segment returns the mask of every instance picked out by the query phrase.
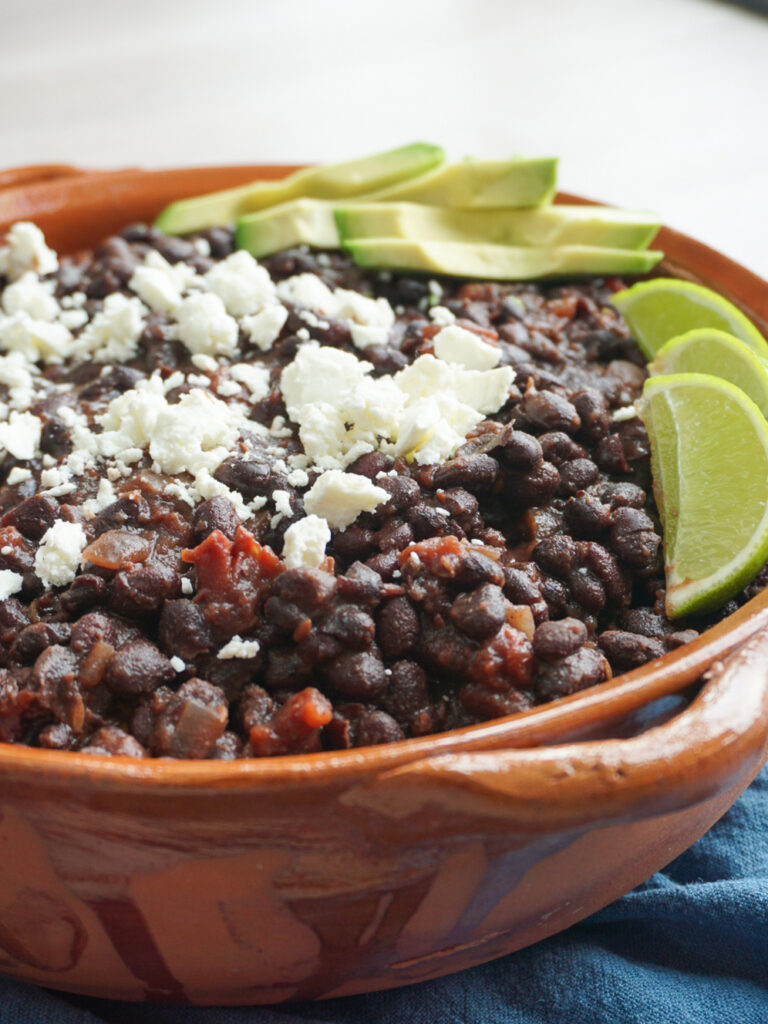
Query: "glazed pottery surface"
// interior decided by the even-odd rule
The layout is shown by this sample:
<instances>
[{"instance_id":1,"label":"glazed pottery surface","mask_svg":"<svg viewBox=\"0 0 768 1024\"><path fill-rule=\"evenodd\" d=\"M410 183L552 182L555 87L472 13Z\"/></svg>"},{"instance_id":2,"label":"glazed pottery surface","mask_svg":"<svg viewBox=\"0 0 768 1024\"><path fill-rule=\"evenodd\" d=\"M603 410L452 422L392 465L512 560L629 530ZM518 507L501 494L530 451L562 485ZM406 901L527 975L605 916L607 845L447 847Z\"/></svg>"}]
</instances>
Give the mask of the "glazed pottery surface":
<instances>
[{"instance_id":1,"label":"glazed pottery surface","mask_svg":"<svg viewBox=\"0 0 768 1024\"><path fill-rule=\"evenodd\" d=\"M690 845L730 806L768 757L768 596L765 592L693 643L649 665L562 701L484 725L376 748L241 762L138 761L0 745L0 971L49 987L116 998L210 1004L261 1003L362 992L424 980L514 951L568 926L630 889ZM18 219L33 219L59 251L80 250L133 221L150 219L173 198L287 173L287 167L200 168L175 171L82 172L64 165L0 172L0 231ZM768 334L768 284L698 242L664 228L657 241L667 255L662 271L710 285L734 301Z\"/></svg>"}]
</instances>

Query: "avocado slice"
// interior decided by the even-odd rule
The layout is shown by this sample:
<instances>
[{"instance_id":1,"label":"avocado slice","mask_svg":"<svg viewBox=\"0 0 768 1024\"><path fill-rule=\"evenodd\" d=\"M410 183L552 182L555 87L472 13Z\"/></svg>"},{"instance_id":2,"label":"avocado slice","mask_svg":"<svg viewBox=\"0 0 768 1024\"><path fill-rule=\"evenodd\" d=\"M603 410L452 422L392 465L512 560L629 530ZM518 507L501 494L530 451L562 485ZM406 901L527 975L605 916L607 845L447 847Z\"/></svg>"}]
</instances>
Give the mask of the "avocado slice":
<instances>
[{"instance_id":1,"label":"avocado slice","mask_svg":"<svg viewBox=\"0 0 768 1024\"><path fill-rule=\"evenodd\" d=\"M659 219L651 214L598 206L576 205L559 205L528 209L504 209L480 208L468 210L448 209L410 203L371 203L362 202L335 208L335 217L340 239L389 238L489 243L550 248L562 245L585 245L625 249L646 249L661 226Z\"/></svg>"},{"instance_id":2,"label":"avocado slice","mask_svg":"<svg viewBox=\"0 0 768 1024\"><path fill-rule=\"evenodd\" d=\"M238 220L235 231L236 247L250 252L254 257L259 258L290 247L303 244L318 248L340 248L340 239L334 217L334 204L328 201L309 199L297 199L265 210L243 216Z\"/></svg>"},{"instance_id":3,"label":"avocado slice","mask_svg":"<svg viewBox=\"0 0 768 1024\"><path fill-rule=\"evenodd\" d=\"M426 143L415 143L410 145L351 161L302 169L278 181L256 182L243 186L175 202L166 207L155 221L155 226L168 234L180 234L233 223L243 214L279 204L295 198L310 197L323 199L346 198L377 191L430 171L444 161L444 151L441 147Z\"/></svg>"},{"instance_id":4,"label":"avocado slice","mask_svg":"<svg viewBox=\"0 0 768 1024\"><path fill-rule=\"evenodd\" d=\"M359 266L420 271L459 277L504 280L521 280L558 276L640 274L648 272L664 254L657 251L643 251L575 245L556 246L549 248L529 248L494 244L451 241L410 241L390 238L346 240L343 245Z\"/></svg>"},{"instance_id":5,"label":"avocado slice","mask_svg":"<svg viewBox=\"0 0 768 1024\"><path fill-rule=\"evenodd\" d=\"M494 207L533 207L550 202L556 189L557 158L519 158L489 161L467 158L459 162L440 167L414 181L408 181L392 186L377 193L371 198L377 201L404 201L455 208Z\"/></svg>"}]
</instances>

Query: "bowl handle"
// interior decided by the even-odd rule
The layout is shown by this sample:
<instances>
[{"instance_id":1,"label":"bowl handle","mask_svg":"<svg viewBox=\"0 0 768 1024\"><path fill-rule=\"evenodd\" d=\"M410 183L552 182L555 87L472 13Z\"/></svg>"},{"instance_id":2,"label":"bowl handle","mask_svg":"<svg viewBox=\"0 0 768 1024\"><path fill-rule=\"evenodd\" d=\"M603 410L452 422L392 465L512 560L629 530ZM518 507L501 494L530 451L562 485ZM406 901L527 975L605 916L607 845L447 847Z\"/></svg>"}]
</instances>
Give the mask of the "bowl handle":
<instances>
[{"instance_id":1,"label":"bowl handle","mask_svg":"<svg viewBox=\"0 0 768 1024\"><path fill-rule=\"evenodd\" d=\"M434 755L384 773L349 800L397 818L423 814L438 803L448 814L498 818L532 832L641 818L680 810L739 784L743 789L768 755L768 628L763 628L724 662L717 662L706 675L703 688L687 708L671 720L629 739L611 739L535 748Z\"/></svg>"},{"instance_id":2,"label":"bowl handle","mask_svg":"<svg viewBox=\"0 0 768 1024\"><path fill-rule=\"evenodd\" d=\"M44 164L23 166L0 170L0 190L10 189L22 186L34 185L59 179L77 177L87 172L74 166L65 164Z\"/></svg>"}]
</instances>

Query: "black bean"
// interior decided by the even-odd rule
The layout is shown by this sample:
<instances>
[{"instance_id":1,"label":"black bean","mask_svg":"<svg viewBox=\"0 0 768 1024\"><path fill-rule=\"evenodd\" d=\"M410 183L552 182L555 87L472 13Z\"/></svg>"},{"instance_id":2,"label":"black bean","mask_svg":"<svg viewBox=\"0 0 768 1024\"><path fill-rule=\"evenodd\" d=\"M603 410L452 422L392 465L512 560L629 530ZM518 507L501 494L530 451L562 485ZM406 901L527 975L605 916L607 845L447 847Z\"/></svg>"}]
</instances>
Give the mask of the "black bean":
<instances>
[{"instance_id":1,"label":"black bean","mask_svg":"<svg viewBox=\"0 0 768 1024\"><path fill-rule=\"evenodd\" d=\"M396 550L400 551L414 541L414 532L412 527L408 522L392 517L375 536L375 542L382 551Z\"/></svg>"},{"instance_id":2,"label":"black bean","mask_svg":"<svg viewBox=\"0 0 768 1024\"><path fill-rule=\"evenodd\" d=\"M606 676L606 662L600 651L588 646L582 646L575 653L558 661L545 662L540 666L536 687L540 699L547 701L566 696L603 681Z\"/></svg>"},{"instance_id":3,"label":"black bean","mask_svg":"<svg viewBox=\"0 0 768 1024\"><path fill-rule=\"evenodd\" d=\"M590 459L580 458L566 463L560 467L560 489L563 494L574 495L584 490L598 478L599 474L598 467Z\"/></svg>"},{"instance_id":4,"label":"black bean","mask_svg":"<svg viewBox=\"0 0 768 1024\"><path fill-rule=\"evenodd\" d=\"M404 739L404 733L393 717L381 710L366 711L361 715L356 724L355 737L356 746L365 746L391 742Z\"/></svg>"},{"instance_id":5,"label":"black bean","mask_svg":"<svg viewBox=\"0 0 768 1024\"><path fill-rule=\"evenodd\" d=\"M603 395L595 389L587 388L576 392L572 397L573 404L581 420L581 432L588 441L595 442L608 434L611 428L611 419L607 403Z\"/></svg>"},{"instance_id":6,"label":"black bean","mask_svg":"<svg viewBox=\"0 0 768 1024\"><path fill-rule=\"evenodd\" d=\"M576 536L587 538L594 538L599 536L611 525L611 510L609 506L601 502L593 493L582 493L568 499L564 512L568 525Z\"/></svg>"},{"instance_id":7,"label":"black bean","mask_svg":"<svg viewBox=\"0 0 768 1024\"><path fill-rule=\"evenodd\" d=\"M175 677L175 672L167 658L151 643L137 640L126 644L112 656L106 668L105 682L111 691L122 696L129 696L150 693L161 685L170 683Z\"/></svg>"},{"instance_id":8,"label":"black bean","mask_svg":"<svg viewBox=\"0 0 768 1024\"><path fill-rule=\"evenodd\" d=\"M475 491L482 491L491 488L495 482L499 472L499 464L495 459L488 455L481 453L460 456L440 466L434 474L435 485L439 487L462 487Z\"/></svg>"},{"instance_id":9,"label":"black bean","mask_svg":"<svg viewBox=\"0 0 768 1024\"><path fill-rule=\"evenodd\" d=\"M103 603L107 590L107 583L105 579L94 574L84 573L76 577L67 590L61 594L61 606L68 615L74 618L95 605Z\"/></svg>"},{"instance_id":10,"label":"black bean","mask_svg":"<svg viewBox=\"0 0 768 1024\"><path fill-rule=\"evenodd\" d=\"M55 644L65 643L69 641L72 628L69 623L40 622L24 627L16 638L11 647L10 653L13 659L23 664L30 664L48 647Z\"/></svg>"},{"instance_id":11,"label":"black bean","mask_svg":"<svg viewBox=\"0 0 768 1024\"><path fill-rule=\"evenodd\" d=\"M535 630L533 641L534 651L537 657L545 661L556 661L574 654L577 650L585 644L588 638L588 632L583 622L574 618L566 618L560 620L543 622Z\"/></svg>"},{"instance_id":12,"label":"black bean","mask_svg":"<svg viewBox=\"0 0 768 1024\"><path fill-rule=\"evenodd\" d=\"M180 587L180 578L178 573L168 565L157 562L147 562L129 571L123 570L116 574L109 587L109 604L111 608L121 614L131 617L141 616L158 610L165 600L176 595Z\"/></svg>"},{"instance_id":13,"label":"black bean","mask_svg":"<svg viewBox=\"0 0 768 1024\"><path fill-rule=\"evenodd\" d=\"M190 679L181 685L177 693L172 696L159 716L150 740L150 747L154 755L197 759L210 757L218 739L223 735L228 720L228 709L226 697L222 690L202 679Z\"/></svg>"},{"instance_id":14,"label":"black bean","mask_svg":"<svg viewBox=\"0 0 768 1024\"><path fill-rule=\"evenodd\" d=\"M103 612L95 611L82 616L72 627L70 645L72 650L79 654L87 654L98 641L116 647L119 642L119 634L114 618Z\"/></svg>"},{"instance_id":15,"label":"black bean","mask_svg":"<svg viewBox=\"0 0 768 1024\"><path fill-rule=\"evenodd\" d=\"M308 568L286 570L276 579L273 588L273 595L295 605L307 615L314 615L332 598L336 587L336 581L333 575L318 569Z\"/></svg>"},{"instance_id":16,"label":"black bean","mask_svg":"<svg viewBox=\"0 0 768 1024\"><path fill-rule=\"evenodd\" d=\"M91 735L80 751L84 753L105 756L121 756L137 758L143 758L147 756L147 751L136 739L117 726L104 726Z\"/></svg>"},{"instance_id":17,"label":"black bean","mask_svg":"<svg viewBox=\"0 0 768 1024\"><path fill-rule=\"evenodd\" d=\"M190 600L184 599L167 600L163 605L158 628L158 638L161 649L169 656L177 655L186 661L192 661L198 656L209 652L214 647L214 639L200 607Z\"/></svg>"},{"instance_id":18,"label":"black bean","mask_svg":"<svg viewBox=\"0 0 768 1024\"><path fill-rule=\"evenodd\" d=\"M627 507L620 507L614 512L613 525L610 532L610 545L620 558L634 569L649 574L658 567L661 537L657 534L652 520L644 510Z\"/></svg>"},{"instance_id":19,"label":"black bean","mask_svg":"<svg viewBox=\"0 0 768 1024\"><path fill-rule=\"evenodd\" d=\"M59 502L53 496L40 494L27 498L4 515L0 521L1 526L13 526L25 537L33 541L38 542L53 524L59 511Z\"/></svg>"},{"instance_id":20,"label":"black bean","mask_svg":"<svg viewBox=\"0 0 768 1024\"><path fill-rule=\"evenodd\" d=\"M327 666L328 682L342 698L349 700L358 700L368 702L381 699L386 691L387 679L383 663L377 655L370 651L344 653Z\"/></svg>"},{"instance_id":21,"label":"black bean","mask_svg":"<svg viewBox=\"0 0 768 1024\"><path fill-rule=\"evenodd\" d=\"M573 569L577 553L577 545L569 536L560 534L550 537L543 541L534 548L532 555L536 563L545 571L563 579L567 578Z\"/></svg>"},{"instance_id":22,"label":"black bean","mask_svg":"<svg viewBox=\"0 0 768 1024\"><path fill-rule=\"evenodd\" d=\"M353 463L349 466L348 471L368 478L374 480L380 472L388 473L391 469L394 463L393 458L381 452L370 452L361 456Z\"/></svg>"},{"instance_id":23,"label":"black bean","mask_svg":"<svg viewBox=\"0 0 768 1024\"><path fill-rule=\"evenodd\" d=\"M502 456L505 464L516 470L527 472L539 466L543 460L543 454L541 445L538 439L523 431L514 430L503 439Z\"/></svg>"},{"instance_id":24,"label":"black bean","mask_svg":"<svg viewBox=\"0 0 768 1024\"><path fill-rule=\"evenodd\" d=\"M666 651L666 647L662 640L620 630L608 630L599 635L598 643L615 670L626 671L640 666L663 655Z\"/></svg>"},{"instance_id":25,"label":"black bean","mask_svg":"<svg viewBox=\"0 0 768 1024\"><path fill-rule=\"evenodd\" d=\"M214 530L218 530L229 539L233 541L240 522L234 507L227 497L215 496L201 503L195 511L193 522L193 527L195 539L200 542L210 535Z\"/></svg>"},{"instance_id":26,"label":"black bean","mask_svg":"<svg viewBox=\"0 0 768 1024\"><path fill-rule=\"evenodd\" d=\"M420 634L420 626L418 614L407 597L401 596L386 601L379 610L377 617L376 635L379 646L384 657L391 659L402 658L416 648Z\"/></svg>"},{"instance_id":27,"label":"black bean","mask_svg":"<svg viewBox=\"0 0 768 1024\"><path fill-rule=\"evenodd\" d=\"M524 507L535 505L545 505L555 494L560 484L560 475L555 466L549 462L542 462L538 467L526 473L512 471L505 473L505 484L506 492L512 501Z\"/></svg>"},{"instance_id":28,"label":"black bean","mask_svg":"<svg viewBox=\"0 0 768 1024\"><path fill-rule=\"evenodd\" d=\"M541 435L539 439L541 445L544 458L559 467L567 462L579 459L588 458L589 454L586 448L561 431L553 431Z\"/></svg>"},{"instance_id":29,"label":"black bean","mask_svg":"<svg viewBox=\"0 0 768 1024\"><path fill-rule=\"evenodd\" d=\"M429 704L429 693L426 674L419 664L411 660L399 660L392 667L385 704L386 710L403 726L407 726L415 716Z\"/></svg>"},{"instance_id":30,"label":"black bean","mask_svg":"<svg viewBox=\"0 0 768 1024\"><path fill-rule=\"evenodd\" d=\"M365 611L350 605L340 605L335 608L323 619L322 628L323 632L335 637L347 648L362 649L369 647L372 643L376 632L376 628L373 618Z\"/></svg>"},{"instance_id":31,"label":"black bean","mask_svg":"<svg viewBox=\"0 0 768 1024\"><path fill-rule=\"evenodd\" d=\"M450 619L459 630L474 639L482 640L497 632L506 619L508 604L500 587L490 584L484 584L472 592L460 595L453 604L450 611Z\"/></svg>"},{"instance_id":32,"label":"black bean","mask_svg":"<svg viewBox=\"0 0 768 1024\"><path fill-rule=\"evenodd\" d=\"M516 415L519 420L541 431L562 431L569 434L575 433L581 425L580 418L573 404L557 392L530 389L516 408Z\"/></svg>"},{"instance_id":33,"label":"black bean","mask_svg":"<svg viewBox=\"0 0 768 1024\"><path fill-rule=\"evenodd\" d=\"M411 507L418 501L421 495L421 490L418 483L413 479L404 475L391 476L387 475L376 479L375 483L390 495L385 507L397 511L402 511Z\"/></svg>"},{"instance_id":34,"label":"black bean","mask_svg":"<svg viewBox=\"0 0 768 1024\"><path fill-rule=\"evenodd\" d=\"M345 530L336 534L333 540L333 547L337 555L346 560L356 560L367 557L375 546L376 542L375 534L373 530L354 524Z\"/></svg>"}]
</instances>

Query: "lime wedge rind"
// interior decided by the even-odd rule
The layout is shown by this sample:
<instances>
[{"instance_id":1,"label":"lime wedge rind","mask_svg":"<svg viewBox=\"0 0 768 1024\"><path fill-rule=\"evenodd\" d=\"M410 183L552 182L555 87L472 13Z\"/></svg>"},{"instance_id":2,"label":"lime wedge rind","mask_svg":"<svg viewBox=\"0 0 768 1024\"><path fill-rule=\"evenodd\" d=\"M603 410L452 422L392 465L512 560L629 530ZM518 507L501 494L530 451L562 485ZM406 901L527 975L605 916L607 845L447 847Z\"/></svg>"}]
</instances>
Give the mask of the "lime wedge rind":
<instances>
[{"instance_id":1,"label":"lime wedge rind","mask_svg":"<svg viewBox=\"0 0 768 1024\"><path fill-rule=\"evenodd\" d=\"M638 409L649 433L655 494L664 528L664 545L667 583L666 612L671 619L714 611L748 584L768 558L768 424L757 405L736 386L712 375L692 373L649 378Z\"/></svg>"},{"instance_id":2,"label":"lime wedge rind","mask_svg":"<svg viewBox=\"0 0 768 1024\"><path fill-rule=\"evenodd\" d=\"M764 416L768 417L768 360L761 359L755 351L735 336L719 330L708 328L701 328L690 331L667 342L658 352L655 358L648 366L650 376L668 375L693 372L711 375L728 381L740 389L755 402Z\"/></svg>"},{"instance_id":3,"label":"lime wedge rind","mask_svg":"<svg viewBox=\"0 0 768 1024\"><path fill-rule=\"evenodd\" d=\"M613 306L622 314L637 340L641 350L648 360L652 359L663 345L671 339L696 328L714 328L734 335L751 347L758 356L768 359L768 343L750 320L732 303L704 286L672 278L657 278L637 283L630 288L615 294L612 299Z\"/></svg>"}]
</instances>

